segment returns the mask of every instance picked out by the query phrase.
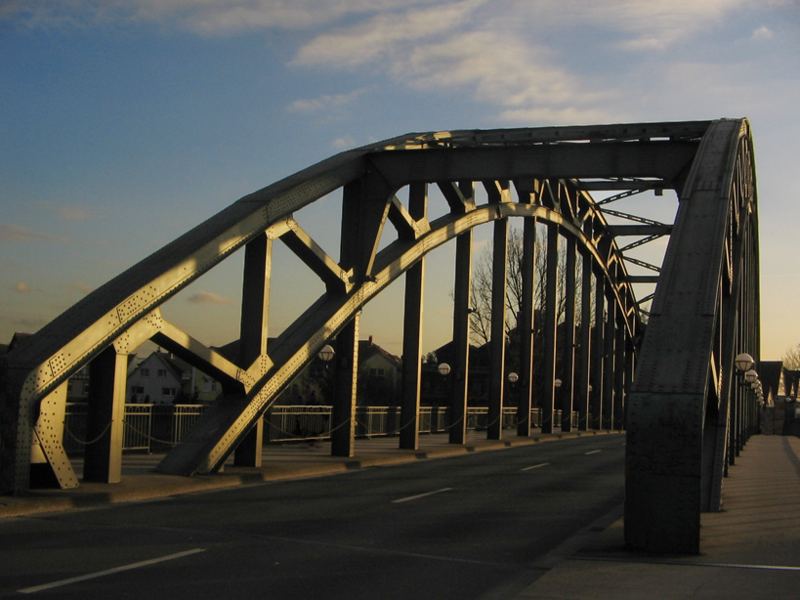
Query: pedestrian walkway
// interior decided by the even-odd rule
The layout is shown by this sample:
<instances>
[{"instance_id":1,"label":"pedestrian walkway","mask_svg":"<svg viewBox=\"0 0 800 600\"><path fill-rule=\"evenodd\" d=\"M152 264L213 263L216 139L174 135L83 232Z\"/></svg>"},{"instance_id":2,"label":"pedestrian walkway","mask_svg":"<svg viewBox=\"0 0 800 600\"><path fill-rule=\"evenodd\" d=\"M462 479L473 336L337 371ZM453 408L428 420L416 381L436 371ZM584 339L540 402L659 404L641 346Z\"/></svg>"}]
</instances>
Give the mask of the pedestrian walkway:
<instances>
[{"instance_id":1,"label":"pedestrian walkway","mask_svg":"<svg viewBox=\"0 0 800 600\"><path fill-rule=\"evenodd\" d=\"M405 463L536 444L583 436L616 434L620 432L584 432L536 434L529 438L522 438L512 435L501 441L486 440L486 432L469 431L465 445L450 445L447 433L420 435L420 450L399 450L397 437L383 437L356 439L354 458L330 457L330 442L313 441L265 445L262 457L263 465L259 468L237 467L233 465L233 458L229 459L221 473L210 475L189 477L160 474L155 471L164 454L124 454L122 482L116 484L84 483L72 490L44 489L32 490L24 496L0 496L0 518L94 507L116 503L149 500L184 494L216 490L251 484L343 473L355 469ZM79 477L82 472L82 461L76 458L72 464Z\"/></svg>"},{"instance_id":2,"label":"pedestrian walkway","mask_svg":"<svg viewBox=\"0 0 800 600\"><path fill-rule=\"evenodd\" d=\"M723 484L723 512L703 514L701 520L701 555L658 557L629 552L624 549L623 522L620 518L607 527L591 527L546 557L542 565L550 570L517 597L523 599L551 600L555 599L726 598L800 598L800 439L795 437L771 436L753 436L749 441Z\"/></svg>"}]
</instances>

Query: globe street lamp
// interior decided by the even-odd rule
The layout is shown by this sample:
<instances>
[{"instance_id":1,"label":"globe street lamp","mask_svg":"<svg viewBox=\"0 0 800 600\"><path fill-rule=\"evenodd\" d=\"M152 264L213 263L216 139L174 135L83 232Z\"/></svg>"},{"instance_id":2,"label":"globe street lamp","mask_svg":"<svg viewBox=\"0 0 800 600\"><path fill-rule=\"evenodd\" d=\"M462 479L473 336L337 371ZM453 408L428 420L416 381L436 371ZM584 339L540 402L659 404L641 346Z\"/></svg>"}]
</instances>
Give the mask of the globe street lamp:
<instances>
[{"instance_id":1,"label":"globe street lamp","mask_svg":"<svg viewBox=\"0 0 800 600\"><path fill-rule=\"evenodd\" d=\"M747 383L751 383L755 382L758 378L758 374L755 370L751 368L744 373L744 378Z\"/></svg>"},{"instance_id":2,"label":"globe street lamp","mask_svg":"<svg viewBox=\"0 0 800 600\"><path fill-rule=\"evenodd\" d=\"M445 376L449 375L451 371L451 368L449 364L445 362L443 362L438 365L437 370L437 371L440 375Z\"/></svg>"},{"instance_id":3,"label":"globe street lamp","mask_svg":"<svg viewBox=\"0 0 800 600\"><path fill-rule=\"evenodd\" d=\"M755 363L754 359L750 354L746 353L739 353L735 358L734 362L737 370L743 373L750 370L754 367Z\"/></svg>"},{"instance_id":4,"label":"globe street lamp","mask_svg":"<svg viewBox=\"0 0 800 600\"><path fill-rule=\"evenodd\" d=\"M335 352L332 346L327 344L322 347L318 353L318 358L327 365L333 359Z\"/></svg>"},{"instance_id":5,"label":"globe street lamp","mask_svg":"<svg viewBox=\"0 0 800 600\"><path fill-rule=\"evenodd\" d=\"M513 371L508 374L507 378L508 380L512 385L518 382L519 378L519 376L515 371L514 373Z\"/></svg>"}]
</instances>

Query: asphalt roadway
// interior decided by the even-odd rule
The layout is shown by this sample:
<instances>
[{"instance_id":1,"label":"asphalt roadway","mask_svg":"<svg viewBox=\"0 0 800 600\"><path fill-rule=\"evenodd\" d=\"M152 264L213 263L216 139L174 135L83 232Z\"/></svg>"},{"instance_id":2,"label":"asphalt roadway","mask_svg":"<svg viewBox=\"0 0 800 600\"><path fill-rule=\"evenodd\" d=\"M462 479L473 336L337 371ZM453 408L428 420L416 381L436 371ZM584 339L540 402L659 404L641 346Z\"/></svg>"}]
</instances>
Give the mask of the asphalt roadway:
<instances>
[{"instance_id":1,"label":"asphalt roadway","mask_svg":"<svg viewBox=\"0 0 800 600\"><path fill-rule=\"evenodd\" d=\"M11 518L0 521L0 587L1 597L194 599L209 598L433 598L512 598L547 571L548 559L567 538L621 512L624 482L624 439L621 435L581 438L404 465L368 468L328 477L269 483L153 501L109 506L82 511Z\"/></svg>"}]
</instances>

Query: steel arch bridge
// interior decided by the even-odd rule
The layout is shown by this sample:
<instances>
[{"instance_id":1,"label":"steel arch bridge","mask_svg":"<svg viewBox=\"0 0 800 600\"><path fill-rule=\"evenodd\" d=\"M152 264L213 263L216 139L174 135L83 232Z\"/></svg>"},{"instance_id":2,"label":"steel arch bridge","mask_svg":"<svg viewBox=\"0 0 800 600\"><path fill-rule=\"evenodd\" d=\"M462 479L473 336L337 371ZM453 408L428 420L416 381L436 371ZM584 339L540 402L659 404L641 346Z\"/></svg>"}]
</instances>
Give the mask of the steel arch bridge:
<instances>
[{"instance_id":1,"label":"steel arch bridge","mask_svg":"<svg viewBox=\"0 0 800 600\"><path fill-rule=\"evenodd\" d=\"M493 223L491 330L490 421L502 411L506 354L505 306L509 219L520 218L523 226L522 297L518 323L520 376L517 435L531 435L531 405L542 408L542 431L552 433L557 408L565 415L561 429L570 429L573 409L579 414L579 428L627 429L626 538L630 545L650 550L698 551L700 510L719 510L722 477L754 426L756 399L736 385L732 357L744 350L758 357L758 254L755 178L749 123L733 120L441 132L406 135L335 156L243 198L97 289L9 353L3 365L0 481L4 492L21 493L44 474L64 489L79 485L62 443L67 379L87 365L91 376L89 434L99 440L85 455L84 480L119 482L128 356L149 339L223 383L224 392L189 437L162 460L160 471L186 475L215 472L234 453L237 464L260 465L262 417L278 395L330 339L336 346L332 453L353 455L360 310L399 276L405 276L401 448L418 447L423 280L426 254L455 239L452 387L447 419L451 443L463 443L466 425L472 238L475 226ZM160 305L241 247L245 249L240 340L220 349L205 346L162 316ZM280 240L325 284L325 292L268 345L268 313L273 240ZM342 194L340 255L335 261L292 216L296 211L340 189ZM674 225L607 208L609 203L652 189L659 196L665 189L675 190L680 202ZM546 225L546 302L543 316L533 310L536 223ZM663 236L670 238L661 267L629 256L626 251ZM566 254L564 336L557 336L556 284L560 238ZM534 398L534 316L543 320L543 396ZM449 209L441 218L428 219L428 190L435 184ZM633 289L639 283L657 283L655 293L638 299ZM379 250L385 226L396 229L397 239ZM556 361L567 375L557 398ZM628 263L650 270L651 275L629 274ZM621 246L620 236L637 236L639 240ZM500 425L492 425L488 437L500 438ZM597 202L591 192L612 193ZM650 318L640 344L644 314ZM649 314L641 305L653 299Z\"/></svg>"}]
</instances>

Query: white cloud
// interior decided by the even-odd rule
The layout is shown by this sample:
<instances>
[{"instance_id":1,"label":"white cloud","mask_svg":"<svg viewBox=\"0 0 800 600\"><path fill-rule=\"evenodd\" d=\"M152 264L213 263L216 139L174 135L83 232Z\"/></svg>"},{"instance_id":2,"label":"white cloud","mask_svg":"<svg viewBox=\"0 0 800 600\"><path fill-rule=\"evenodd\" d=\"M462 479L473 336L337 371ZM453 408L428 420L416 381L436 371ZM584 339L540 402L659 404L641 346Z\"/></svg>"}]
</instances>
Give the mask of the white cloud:
<instances>
[{"instance_id":1,"label":"white cloud","mask_svg":"<svg viewBox=\"0 0 800 600\"><path fill-rule=\"evenodd\" d=\"M774 35L773 31L766 26L763 25L758 28L754 30L751 37L755 40L767 40L772 39Z\"/></svg>"},{"instance_id":2,"label":"white cloud","mask_svg":"<svg viewBox=\"0 0 800 600\"><path fill-rule=\"evenodd\" d=\"M532 2L525 0L514 0L513 7L507 14L507 24L512 19L538 31L544 31L555 26L571 24L579 29L585 27L601 27L610 31L618 38L617 46L631 50L663 50L683 39L707 28L733 11L747 6L760 7L759 0L649 0L645 2L638 0L607 0L603 2L586 2L582 0L539 0Z\"/></svg>"},{"instance_id":3,"label":"white cloud","mask_svg":"<svg viewBox=\"0 0 800 600\"><path fill-rule=\"evenodd\" d=\"M62 238L49 234L32 230L24 227L12 224L0 224L0 241L26 242L29 241L56 241L61 242L66 241Z\"/></svg>"},{"instance_id":4,"label":"white cloud","mask_svg":"<svg viewBox=\"0 0 800 600\"><path fill-rule=\"evenodd\" d=\"M187 299L188 302L195 304L205 304L224 305L231 304L233 300L212 292L206 291L202 291L194 294Z\"/></svg>"},{"instance_id":5,"label":"white cloud","mask_svg":"<svg viewBox=\"0 0 800 600\"><path fill-rule=\"evenodd\" d=\"M331 143L332 147L338 150L343 150L354 147L356 144L355 140L350 136L344 136L334 139Z\"/></svg>"},{"instance_id":6,"label":"white cloud","mask_svg":"<svg viewBox=\"0 0 800 600\"><path fill-rule=\"evenodd\" d=\"M298 99L292 102L286 109L291 112L311 112L328 111L346 106L363 94L366 90L364 87L347 93L339 94L323 95L316 98L304 99Z\"/></svg>"},{"instance_id":7,"label":"white cloud","mask_svg":"<svg viewBox=\"0 0 800 600\"><path fill-rule=\"evenodd\" d=\"M292 63L299 65L314 66L335 65L339 67L354 67L397 54L399 47L414 41L437 35L450 35L467 21L472 12L486 0L464 0L459 2L410 10L400 13L379 14L361 23L317 36L299 50Z\"/></svg>"},{"instance_id":8,"label":"white cloud","mask_svg":"<svg viewBox=\"0 0 800 600\"><path fill-rule=\"evenodd\" d=\"M86 221L93 217L93 213L91 210L81 206L73 205L71 206L59 206L57 209L58 214L61 219L65 221Z\"/></svg>"}]
</instances>

